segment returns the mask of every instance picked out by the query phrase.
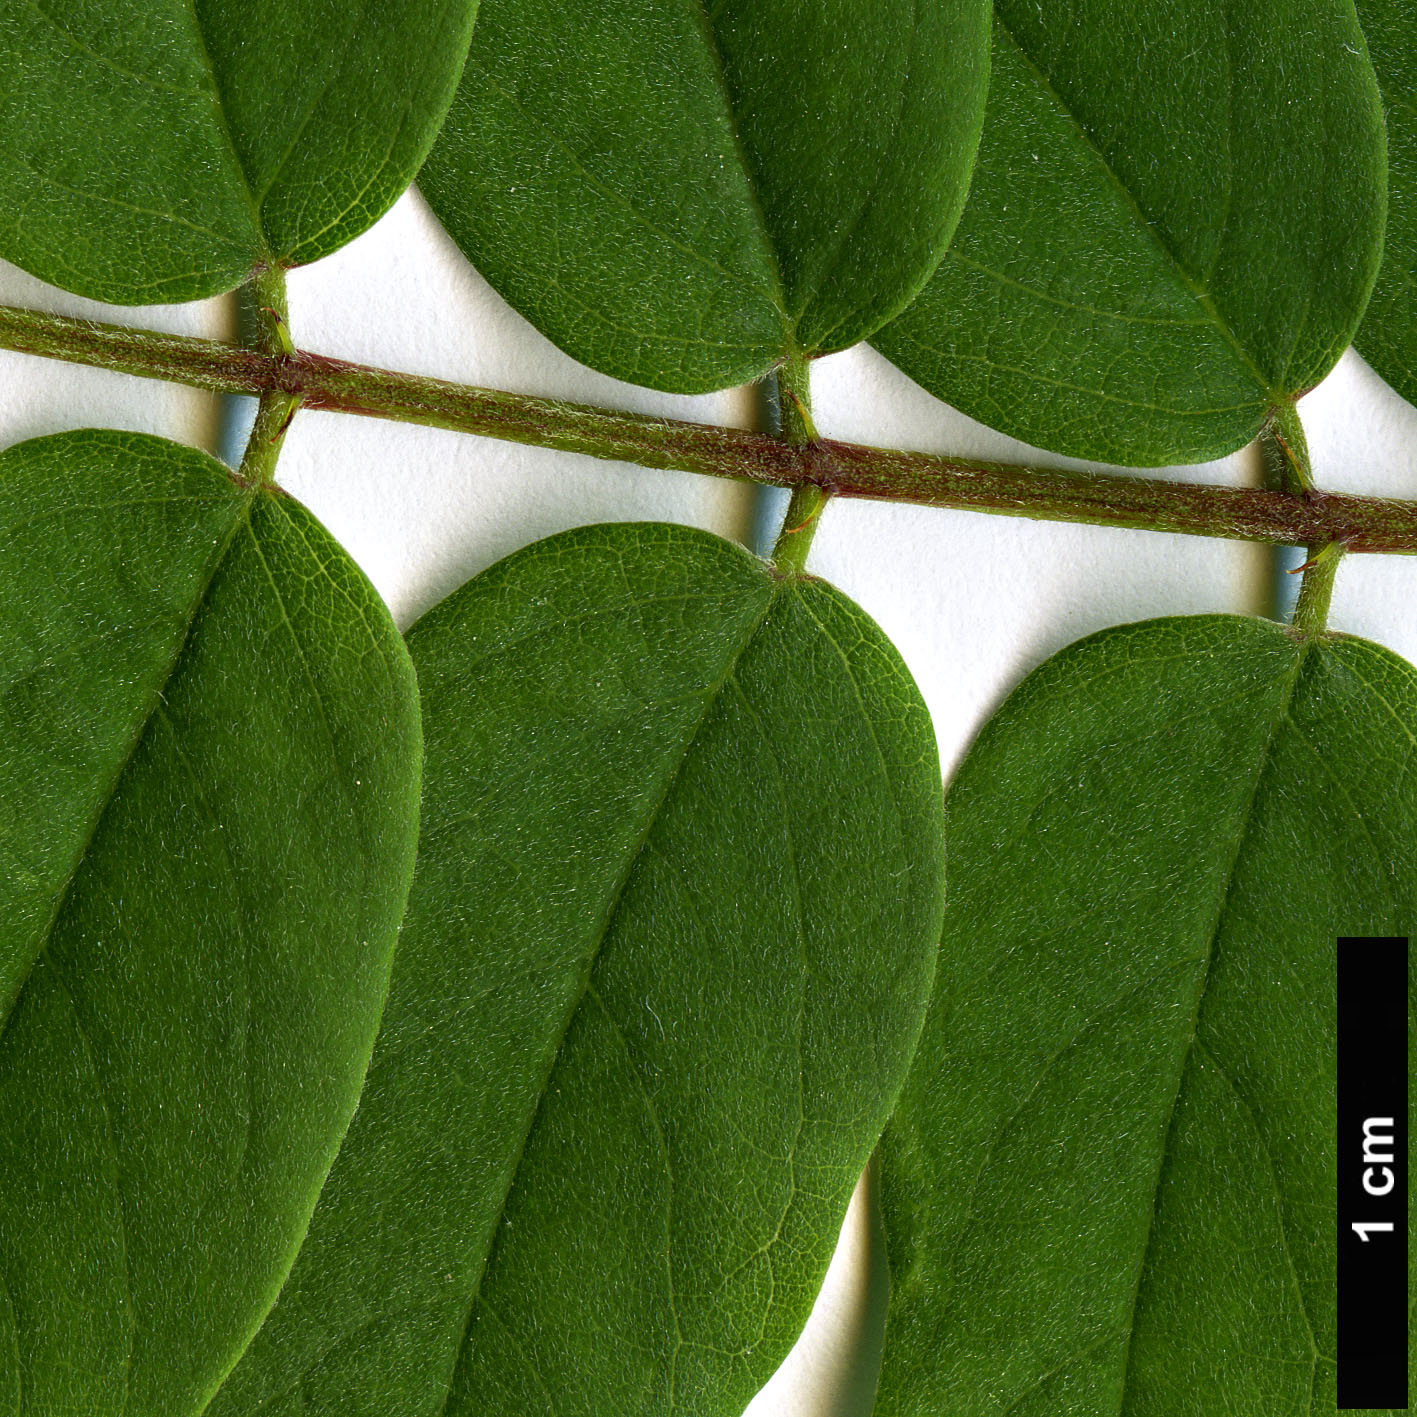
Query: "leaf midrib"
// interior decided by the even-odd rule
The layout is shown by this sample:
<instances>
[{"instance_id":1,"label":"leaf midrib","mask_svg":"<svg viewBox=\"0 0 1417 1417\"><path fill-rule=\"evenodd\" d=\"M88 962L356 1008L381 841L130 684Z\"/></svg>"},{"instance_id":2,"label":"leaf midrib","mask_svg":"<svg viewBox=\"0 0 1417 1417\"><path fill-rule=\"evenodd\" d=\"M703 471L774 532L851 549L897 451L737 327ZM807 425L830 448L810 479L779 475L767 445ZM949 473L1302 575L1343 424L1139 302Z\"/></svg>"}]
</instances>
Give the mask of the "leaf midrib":
<instances>
[{"instance_id":1,"label":"leaf midrib","mask_svg":"<svg viewBox=\"0 0 1417 1417\"><path fill-rule=\"evenodd\" d=\"M106 816L118 794L129 769L163 703L166 691L187 651L198 614L241 528L248 524L258 494L248 490L237 506L231 524L220 540L188 613L181 635L146 707L139 718L99 807L74 855L71 868L61 888L56 892L48 919L34 932L37 944L32 957L9 1002L0 1013L0 1040L4 1037L16 1006L28 986L35 967L50 945L54 929Z\"/></svg>"},{"instance_id":2,"label":"leaf midrib","mask_svg":"<svg viewBox=\"0 0 1417 1417\"><path fill-rule=\"evenodd\" d=\"M279 181L286 165L309 127L329 86L327 84L315 87L309 99L307 108L296 125L278 160L272 165L270 175L258 194L251 190L258 218L266 199ZM349 22L340 49L342 63L368 8L369 0L358 0L354 16ZM249 175L246 181L250 189Z\"/></svg>"},{"instance_id":3,"label":"leaf midrib","mask_svg":"<svg viewBox=\"0 0 1417 1417\"><path fill-rule=\"evenodd\" d=\"M492 1240L488 1246L460 1328L437 1417L445 1417L457 1372L481 1298L481 1288L501 1243L503 1228L500 1224L517 1183L532 1135L536 1130L571 1028L590 992L595 969L619 911L624 896L655 827L689 759L708 718L732 679L739 664L792 583L783 581L771 587L766 603L714 682L705 691L703 708L682 739L677 762L666 778L664 787L648 814L643 829L626 857L625 866L611 896L573 997L560 1025L559 1035L548 1066L538 1086L536 1103L522 1136L492 1228Z\"/></svg>"},{"instance_id":4,"label":"leaf midrib","mask_svg":"<svg viewBox=\"0 0 1417 1417\"><path fill-rule=\"evenodd\" d=\"M1136 218L1137 224L1162 255L1185 287L1209 317L1212 324L1236 354L1264 397L1275 400L1282 397L1231 328L1209 290L1187 267L1163 236L1154 222L1148 219L1138 200L1094 140L1086 126L1063 97L1046 73L996 9L993 16L999 32L1009 40L1042 89L1069 121Z\"/></svg>"},{"instance_id":5,"label":"leaf midrib","mask_svg":"<svg viewBox=\"0 0 1417 1417\"><path fill-rule=\"evenodd\" d=\"M56 892L49 917L37 935L38 944L5 1012L0 1018L0 1039L4 1038L22 996L28 988L39 963L52 944L53 933L103 823L119 795L131 765L160 712L167 689L186 656L198 615L241 529L248 526L258 495L249 488L235 507L235 513L212 558L198 591L194 596L181 635L146 708L138 721L106 793L73 860L72 868L61 889ZM131 1299L131 1270L126 1260L129 1224L107 1092L67 982L60 980L74 1017L75 1027L100 1090L100 1099L115 1175L121 1178L115 1189L124 1255L124 1283L129 1305L128 1342L124 1373L124 1393L119 1417L127 1413L131 1396L130 1382L137 1322ZM19 1335L17 1328L14 1335L18 1353Z\"/></svg>"},{"instance_id":6,"label":"leaf midrib","mask_svg":"<svg viewBox=\"0 0 1417 1417\"><path fill-rule=\"evenodd\" d=\"M262 257L273 259L266 240L259 201L232 131L225 101L222 81L212 55L201 19L196 7L196 0L183 0L185 10L189 18L199 57L211 83L211 100L217 124L236 174L240 179L241 189L250 214Z\"/></svg>"},{"instance_id":7,"label":"leaf midrib","mask_svg":"<svg viewBox=\"0 0 1417 1417\"><path fill-rule=\"evenodd\" d=\"M788 314L780 257L759 195L756 172L749 160L739 127L737 114L727 80L723 55L706 0L688 0L692 14L697 21L709 56L738 166L743 179L749 205L762 241L772 279L772 303L782 321L785 354L795 347L795 320Z\"/></svg>"},{"instance_id":8,"label":"leaf midrib","mask_svg":"<svg viewBox=\"0 0 1417 1417\"><path fill-rule=\"evenodd\" d=\"M239 177L243 197L250 213L258 245L255 255L261 261L276 264L281 258L271 248L263 220L263 202L279 181L286 164L308 127L328 86L316 88L280 159L273 165L268 179L258 192L236 141L225 99L225 86L212 54L203 23L194 0L182 0L190 21L200 60L210 79L212 101L218 127L235 171ZM348 47L369 0L360 0L357 17L345 34L344 47Z\"/></svg>"},{"instance_id":9,"label":"leaf midrib","mask_svg":"<svg viewBox=\"0 0 1417 1417\"><path fill-rule=\"evenodd\" d=\"M673 233L640 210L633 199L598 175L581 160L570 143L540 114L535 113L510 89L488 71L482 75L488 88L492 89L529 125L534 125L563 152L577 173L608 202L621 208L635 221L689 259L741 286L761 299L762 287L748 272L736 271L707 255ZM577 300L580 305L612 328L651 339L664 339L668 336L642 331L629 323L613 320L606 310ZM774 288L770 302L776 312L786 321L780 289ZM682 343L722 346L720 342L679 336ZM768 260L770 274L777 280L776 258L769 247ZM747 349L754 346L745 344L726 347ZM569 291L563 290L562 295L574 299Z\"/></svg>"},{"instance_id":10,"label":"leaf midrib","mask_svg":"<svg viewBox=\"0 0 1417 1417\"><path fill-rule=\"evenodd\" d=\"M1172 1138L1183 1084L1193 1050L1199 1045L1197 1036L1201 1014L1209 983L1215 948L1228 909L1236 872L1249 835L1260 790L1274 766L1274 751L1305 668L1315 648L1311 639L1300 647L1285 682L1239 818L1237 830L1228 854L1228 865L1221 878L1214 915L1207 935L1200 982L1186 1040L1177 1066L1176 1083L1164 1123L1163 1140L1151 1190L1152 1200L1146 1238L1138 1261L1125 1328L1125 1342L1116 1417L1124 1417L1141 1286L1156 1233L1156 1222L1161 1188L1167 1172ZM1314 1328L1301 1299L1301 1308L1311 1336ZM1280 1225L1283 1232L1283 1210L1280 1206Z\"/></svg>"},{"instance_id":11,"label":"leaf midrib","mask_svg":"<svg viewBox=\"0 0 1417 1417\"><path fill-rule=\"evenodd\" d=\"M12 1360L11 1371L14 1377L15 1404L12 1417L23 1417L24 1390L18 1332L14 1314L14 1304L2 1273L0 1275L0 1331L8 1331L11 1342L7 1345L8 1355Z\"/></svg>"},{"instance_id":12,"label":"leaf midrib","mask_svg":"<svg viewBox=\"0 0 1417 1417\"><path fill-rule=\"evenodd\" d=\"M850 223L844 223L829 260L824 264L821 274L810 290L804 294L797 319L800 324L821 295L830 280L842 265L845 255L871 210L876 193L875 186L867 188ZM919 8L920 0L910 0L911 8L910 30L912 42L906 58L896 96L896 103L887 150L893 147L898 139L911 78L911 64L918 46ZM813 343L813 349L828 349L837 331L858 313L852 307L819 332ZM909 300L900 300L895 314L905 307ZM917 290L925 284L920 279Z\"/></svg>"}]
</instances>

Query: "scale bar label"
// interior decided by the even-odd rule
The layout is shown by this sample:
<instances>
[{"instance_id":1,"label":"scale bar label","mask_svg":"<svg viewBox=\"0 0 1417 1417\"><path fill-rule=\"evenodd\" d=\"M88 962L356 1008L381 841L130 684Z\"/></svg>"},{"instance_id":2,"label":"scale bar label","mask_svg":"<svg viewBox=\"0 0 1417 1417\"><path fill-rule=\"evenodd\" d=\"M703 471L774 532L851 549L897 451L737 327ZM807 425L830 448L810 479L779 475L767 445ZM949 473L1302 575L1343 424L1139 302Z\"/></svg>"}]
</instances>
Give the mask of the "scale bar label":
<instances>
[{"instance_id":1,"label":"scale bar label","mask_svg":"<svg viewBox=\"0 0 1417 1417\"><path fill-rule=\"evenodd\" d=\"M1337 1062L1337 1390L1340 1410L1408 1408L1408 940L1404 938L1340 937L1337 952L1338 1057Z\"/></svg>"}]
</instances>

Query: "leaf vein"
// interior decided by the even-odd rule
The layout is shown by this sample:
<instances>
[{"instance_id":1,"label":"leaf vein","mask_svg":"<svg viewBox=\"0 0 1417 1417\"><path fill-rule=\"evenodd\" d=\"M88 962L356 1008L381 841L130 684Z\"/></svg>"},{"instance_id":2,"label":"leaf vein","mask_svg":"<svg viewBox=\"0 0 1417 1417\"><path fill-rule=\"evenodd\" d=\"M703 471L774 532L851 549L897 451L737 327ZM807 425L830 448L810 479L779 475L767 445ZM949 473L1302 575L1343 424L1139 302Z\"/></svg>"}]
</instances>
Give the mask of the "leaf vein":
<instances>
[{"instance_id":1,"label":"leaf vein","mask_svg":"<svg viewBox=\"0 0 1417 1417\"><path fill-rule=\"evenodd\" d=\"M601 195L624 210L648 230L668 243L671 247L697 264L716 272L760 296L763 290L745 274L723 266L659 225L641 211L629 197L597 176L586 167L567 141L549 127L542 117L532 114L517 97L490 75L484 75L488 87L496 89L529 125L543 131L564 153L575 170ZM780 292L771 293L772 304L786 320ZM718 341L699 339L688 342L718 347ZM549 271L538 270L538 279L549 279ZM571 293L558 283L556 287L569 297ZM605 311L597 309L596 313L605 318ZM621 329L632 330L632 326L620 325ZM771 268L776 272L775 259Z\"/></svg>"},{"instance_id":2,"label":"leaf vein","mask_svg":"<svg viewBox=\"0 0 1417 1417\"><path fill-rule=\"evenodd\" d=\"M1095 388L1042 374L1034 369L1005 364L988 356L951 348L950 357L982 364L1006 374L1016 375L1040 384L1086 394L1099 400L1179 418L1201 418L1220 413L1235 412L1244 409L1258 408L1260 400L1247 400L1228 405L1204 408L1174 407L1148 400L1128 398L1100 388ZM902 341L936 353L943 352L916 338L908 340L902 337Z\"/></svg>"},{"instance_id":3,"label":"leaf vein","mask_svg":"<svg viewBox=\"0 0 1417 1417\"><path fill-rule=\"evenodd\" d=\"M1250 828L1261 786L1272 768L1276 744L1311 651L1308 645L1299 650L1282 686L1271 726L1255 768L1253 780L1240 814L1236 833L1229 852L1229 864L1221 877L1215 911L1207 936L1202 977L1197 993L1189 1031L1178 1066L1176 1085L1164 1124L1162 1144L1152 1188L1151 1215L1134 1277L1117 1410L1120 1417L1125 1413L1132 1347L1143 1278L1155 1233L1161 1190L1164 1182L1171 1139L1175 1127L1184 1076L1197 1035L1215 951L1227 911L1231 889Z\"/></svg>"},{"instance_id":4,"label":"leaf vein","mask_svg":"<svg viewBox=\"0 0 1417 1417\"><path fill-rule=\"evenodd\" d=\"M222 91L222 83L211 52L195 0L181 0L190 20L199 56L211 80L211 100L218 127L237 175L252 219L254 233L262 250L268 255L258 201L230 124Z\"/></svg>"},{"instance_id":5,"label":"leaf vein","mask_svg":"<svg viewBox=\"0 0 1417 1417\"><path fill-rule=\"evenodd\" d=\"M1283 1195L1273 1157L1266 1142L1254 1108L1224 1068L1215 1053L1198 1037L1192 1046L1210 1061L1212 1067L1250 1121L1257 1141L1266 1161L1275 1198L1281 1243L1299 1309L1309 1340L1311 1354L1307 1364L1311 1368L1308 1410L1312 1409L1312 1391L1313 1369L1320 1350L1315 1329L1305 1301L1293 1255L1286 1224ZM1306 1360L1295 1359L1286 1361L1298 1364Z\"/></svg>"},{"instance_id":6,"label":"leaf vein","mask_svg":"<svg viewBox=\"0 0 1417 1417\"><path fill-rule=\"evenodd\" d=\"M705 690L703 710L689 729L680 746L678 760L666 778L663 789L649 811L644 828L633 850L627 854L626 867L610 898L600 926L589 951L575 995L564 1016L558 1038L510 1172L499 1215L505 1215L507 1203L515 1186L532 1136L540 1122L550 1087L575 1019L581 1009L601 953L609 937L642 852L689 759L694 746L734 669L769 617L779 598L775 589L714 682ZM482 1285L496 1257L502 1238L500 1229L495 1232L466 1310L443 1398L438 1409L439 1417L446 1413L457 1366L468 1343L474 1318L481 1303Z\"/></svg>"},{"instance_id":7,"label":"leaf vein","mask_svg":"<svg viewBox=\"0 0 1417 1417\"><path fill-rule=\"evenodd\" d=\"M237 532L247 519L251 504L248 500L243 505L213 557L199 594L194 597L182 635L145 711L135 726L133 735L111 780L108 792L76 851L68 878L55 896L48 919L36 934L38 944L30 964L30 972L48 946L55 924L71 893L81 865L90 850L121 783L144 740L167 687L176 673L188 650L192 630L210 587L221 567ZM0 1000L0 1036L4 1035L16 1002L27 986L30 976L28 972L8 1000Z\"/></svg>"},{"instance_id":8,"label":"leaf vein","mask_svg":"<svg viewBox=\"0 0 1417 1417\"><path fill-rule=\"evenodd\" d=\"M1192 273L1162 234L1156 223L1148 218L1135 197L1086 127L1056 88L1050 78L995 10L995 17L999 31L1008 38L1032 73L1039 86L1069 120L1097 159L1100 166L1136 219L1138 225L1165 258L1254 379L1261 391L1271 393L1271 384L1229 325L1211 293L1196 275Z\"/></svg>"},{"instance_id":9,"label":"leaf vein","mask_svg":"<svg viewBox=\"0 0 1417 1417\"><path fill-rule=\"evenodd\" d=\"M739 168L743 176L747 201L754 216L774 280L773 303L783 320L785 339L790 339L789 320L781 277L782 265L759 195L756 174L748 158L728 84L724 57L718 40L713 17L704 0L688 0L691 12L697 20L712 63L727 125L732 138Z\"/></svg>"},{"instance_id":10,"label":"leaf vein","mask_svg":"<svg viewBox=\"0 0 1417 1417\"><path fill-rule=\"evenodd\" d=\"M126 1415L131 1395L131 1377L137 1325L136 1311L133 1302L128 1238L129 1224L120 1155L114 1130L112 1106L85 1027L72 991L56 969L52 976L55 984L67 997L75 1029L89 1066L105 1121L105 1132L114 1172L125 1297L128 1316L128 1345L123 1374L123 1397L118 1416Z\"/></svg>"}]
</instances>

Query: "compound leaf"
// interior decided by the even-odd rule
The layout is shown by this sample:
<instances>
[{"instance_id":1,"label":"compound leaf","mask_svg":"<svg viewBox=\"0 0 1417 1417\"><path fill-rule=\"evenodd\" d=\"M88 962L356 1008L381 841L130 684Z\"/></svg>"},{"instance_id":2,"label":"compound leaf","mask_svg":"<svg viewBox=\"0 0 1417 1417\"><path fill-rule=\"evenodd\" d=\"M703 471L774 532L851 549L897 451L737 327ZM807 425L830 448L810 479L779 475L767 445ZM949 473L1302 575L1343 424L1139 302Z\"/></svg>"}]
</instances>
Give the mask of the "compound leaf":
<instances>
[{"instance_id":1,"label":"compound leaf","mask_svg":"<svg viewBox=\"0 0 1417 1417\"><path fill-rule=\"evenodd\" d=\"M419 183L447 230L480 272L530 321L575 358L618 377L672 391L712 390L758 377L787 355L840 349L868 335L909 300L933 270L959 217L977 145L987 76L989 0L933 0L906 8L880 0L697 0L681 5L605 0L568 6L553 0L485 0L458 96Z\"/></svg>"},{"instance_id":2,"label":"compound leaf","mask_svg":"<svg viewBox=\"0 0 1417 1417\"><path fill-rule=\"evenodd\" d=\"M1417 24L1410 8L1391 0L1358 0L1358 11L1371 51L1386 109L1389 167L1389 206L1382 266L1358 339L1359 350L1385 380L1411 402L1417 402L1417 106L1412 77L1417 70Z\"/></svg>"},{"instance_id":3,"label":"compound leaf","mask_svg":"<svg viewBox=\"0 0 1417 1417\"><path fill-rule=\"evenodd\" d=\"M1376 645L1340 637L1301 640L1267 622L1220 616L1153 621L1101 633L1065 650L1029 677L986 726L947 794L952 876L938 982L917 1056L881 1148L882 1193L893 1287L879 1413L1194 1417L1213 1412L1334 1413L1335 955L1337 935L1417 933L1417 670Z\"/></svg>"},{"instance_id":4,"label":"compound leaf","mask_svg":"<svg viewBox=\"0 0 1417 1417\"><path fill-rule=\"evenodd\" d=\"M282 1284L357 1097L380 1014L415 845L420 742L412 668L394 627L362 575L302 508L282 496L239 487L212 458L150 437L85 431L36 440L0 454L0 726L0 798L0 1391L22 1395L17 1411L196 1415L244 1346Z\"/></svg>"},{"instance_id":5,"label":"compound leaf","mask_svg":"<svg viewBox=\"0 0 1417 1417\"><path fill-rule=\"evenodd\" d=\"M1066 6L996 0L990 97L973 190L951 250L917 302L873 339L883 353L928 390L992 426L1058 453L1149 466L1223 456L1253 438L1272 405L1306 391L1328 372L1352 337L1376 275L1383 230L1385 167L1382 116L1372 69L1350 0L1259 0L1255 3L1088 0Z\"/></svg>"},{"instance_id":6,"label":"compound leaf","mask_svg":"<svg viewBox=\"0 0 1417 1417\"><path fill-rule=\"evenodd\" d=\"M413 179L451 99L469 37L477 0L407 0L397 5L335 5L315 0L0 0L0 255L52 283L93 298L128 304L186 300L231 290L259 264L297 265L327 255L371 225Z\"/></svg>"},{"instance_id":7,"label":"compound leaf","mask_svg":"<svg viewBox=\"0 0 1417 1417\"><path fill-rule=\"evenodd\" d=\"M455 593L409 632L423 693L428 765L420 857L383 1025L363 1098L286 1291L210 1415L698 1413L736 1417L794 1340L824 1272L849 1195L889 1109L923 1016L942 905L939 769L926 711L896 654L858 608L818 581L781 578L728 542L680 526L626 525L575 530L517 553Z\"/></svg>"}]
</instances>

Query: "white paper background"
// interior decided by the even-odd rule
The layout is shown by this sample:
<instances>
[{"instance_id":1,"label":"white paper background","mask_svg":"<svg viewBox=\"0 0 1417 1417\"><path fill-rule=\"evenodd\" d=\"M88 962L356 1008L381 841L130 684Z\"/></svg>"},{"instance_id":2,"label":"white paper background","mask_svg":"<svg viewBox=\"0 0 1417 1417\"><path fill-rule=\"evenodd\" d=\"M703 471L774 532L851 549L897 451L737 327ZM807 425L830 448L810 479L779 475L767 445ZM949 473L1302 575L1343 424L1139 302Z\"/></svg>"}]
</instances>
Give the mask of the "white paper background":
<instances>
[{"instance_id":1,"label":"white paper background","mask_svg":"<svg viewBox=\"0 0 1417 1417\"><path fill-rule=\"evenodd\" d=\"M898 645L931 708L947 772L985 716L1029 668L1083 633L1159 614L1264 610L1269 552L1220 541L843 501L827 508L808 565L862 603ZM521 545L567 527L598 520L670 519L748 539L756 493L729 483L344 415L305 412L296 417L282 455L279 480L318 514L364 568L404 625L469 576ZM564 357L510 310L462 260L415 195L408 195L374 228L334 257L290 276L292 333L298 345L324 353L478 384L702 421L747 424L756 416L756 396L742 390L697 399L660 395L599 376ZM867 1208L856 1203L812 1323L786 1364L751 1409L754 1417L866 1414L883 1294ZM211 447L217 431L214 400L173 386L0 352L0 444L77 426L108 426L155 432ZM861 346L813 365L816 422L823 434L869 443L1069 466L976 425L926 395L871 351ZM1320 484L1330 489L1417 497L1417 415L1350 352L1333 375L1301 404ZM1331 622L1417 659L1417 558L1350 557L1340 570ZM230 301L121 311L68 297L0 264L0 301L214 337L231 337ZM1252 449L1218 464L1169 470L1164 476L1253 484L1258 473Z\"/></svg>"}]
</instances>

